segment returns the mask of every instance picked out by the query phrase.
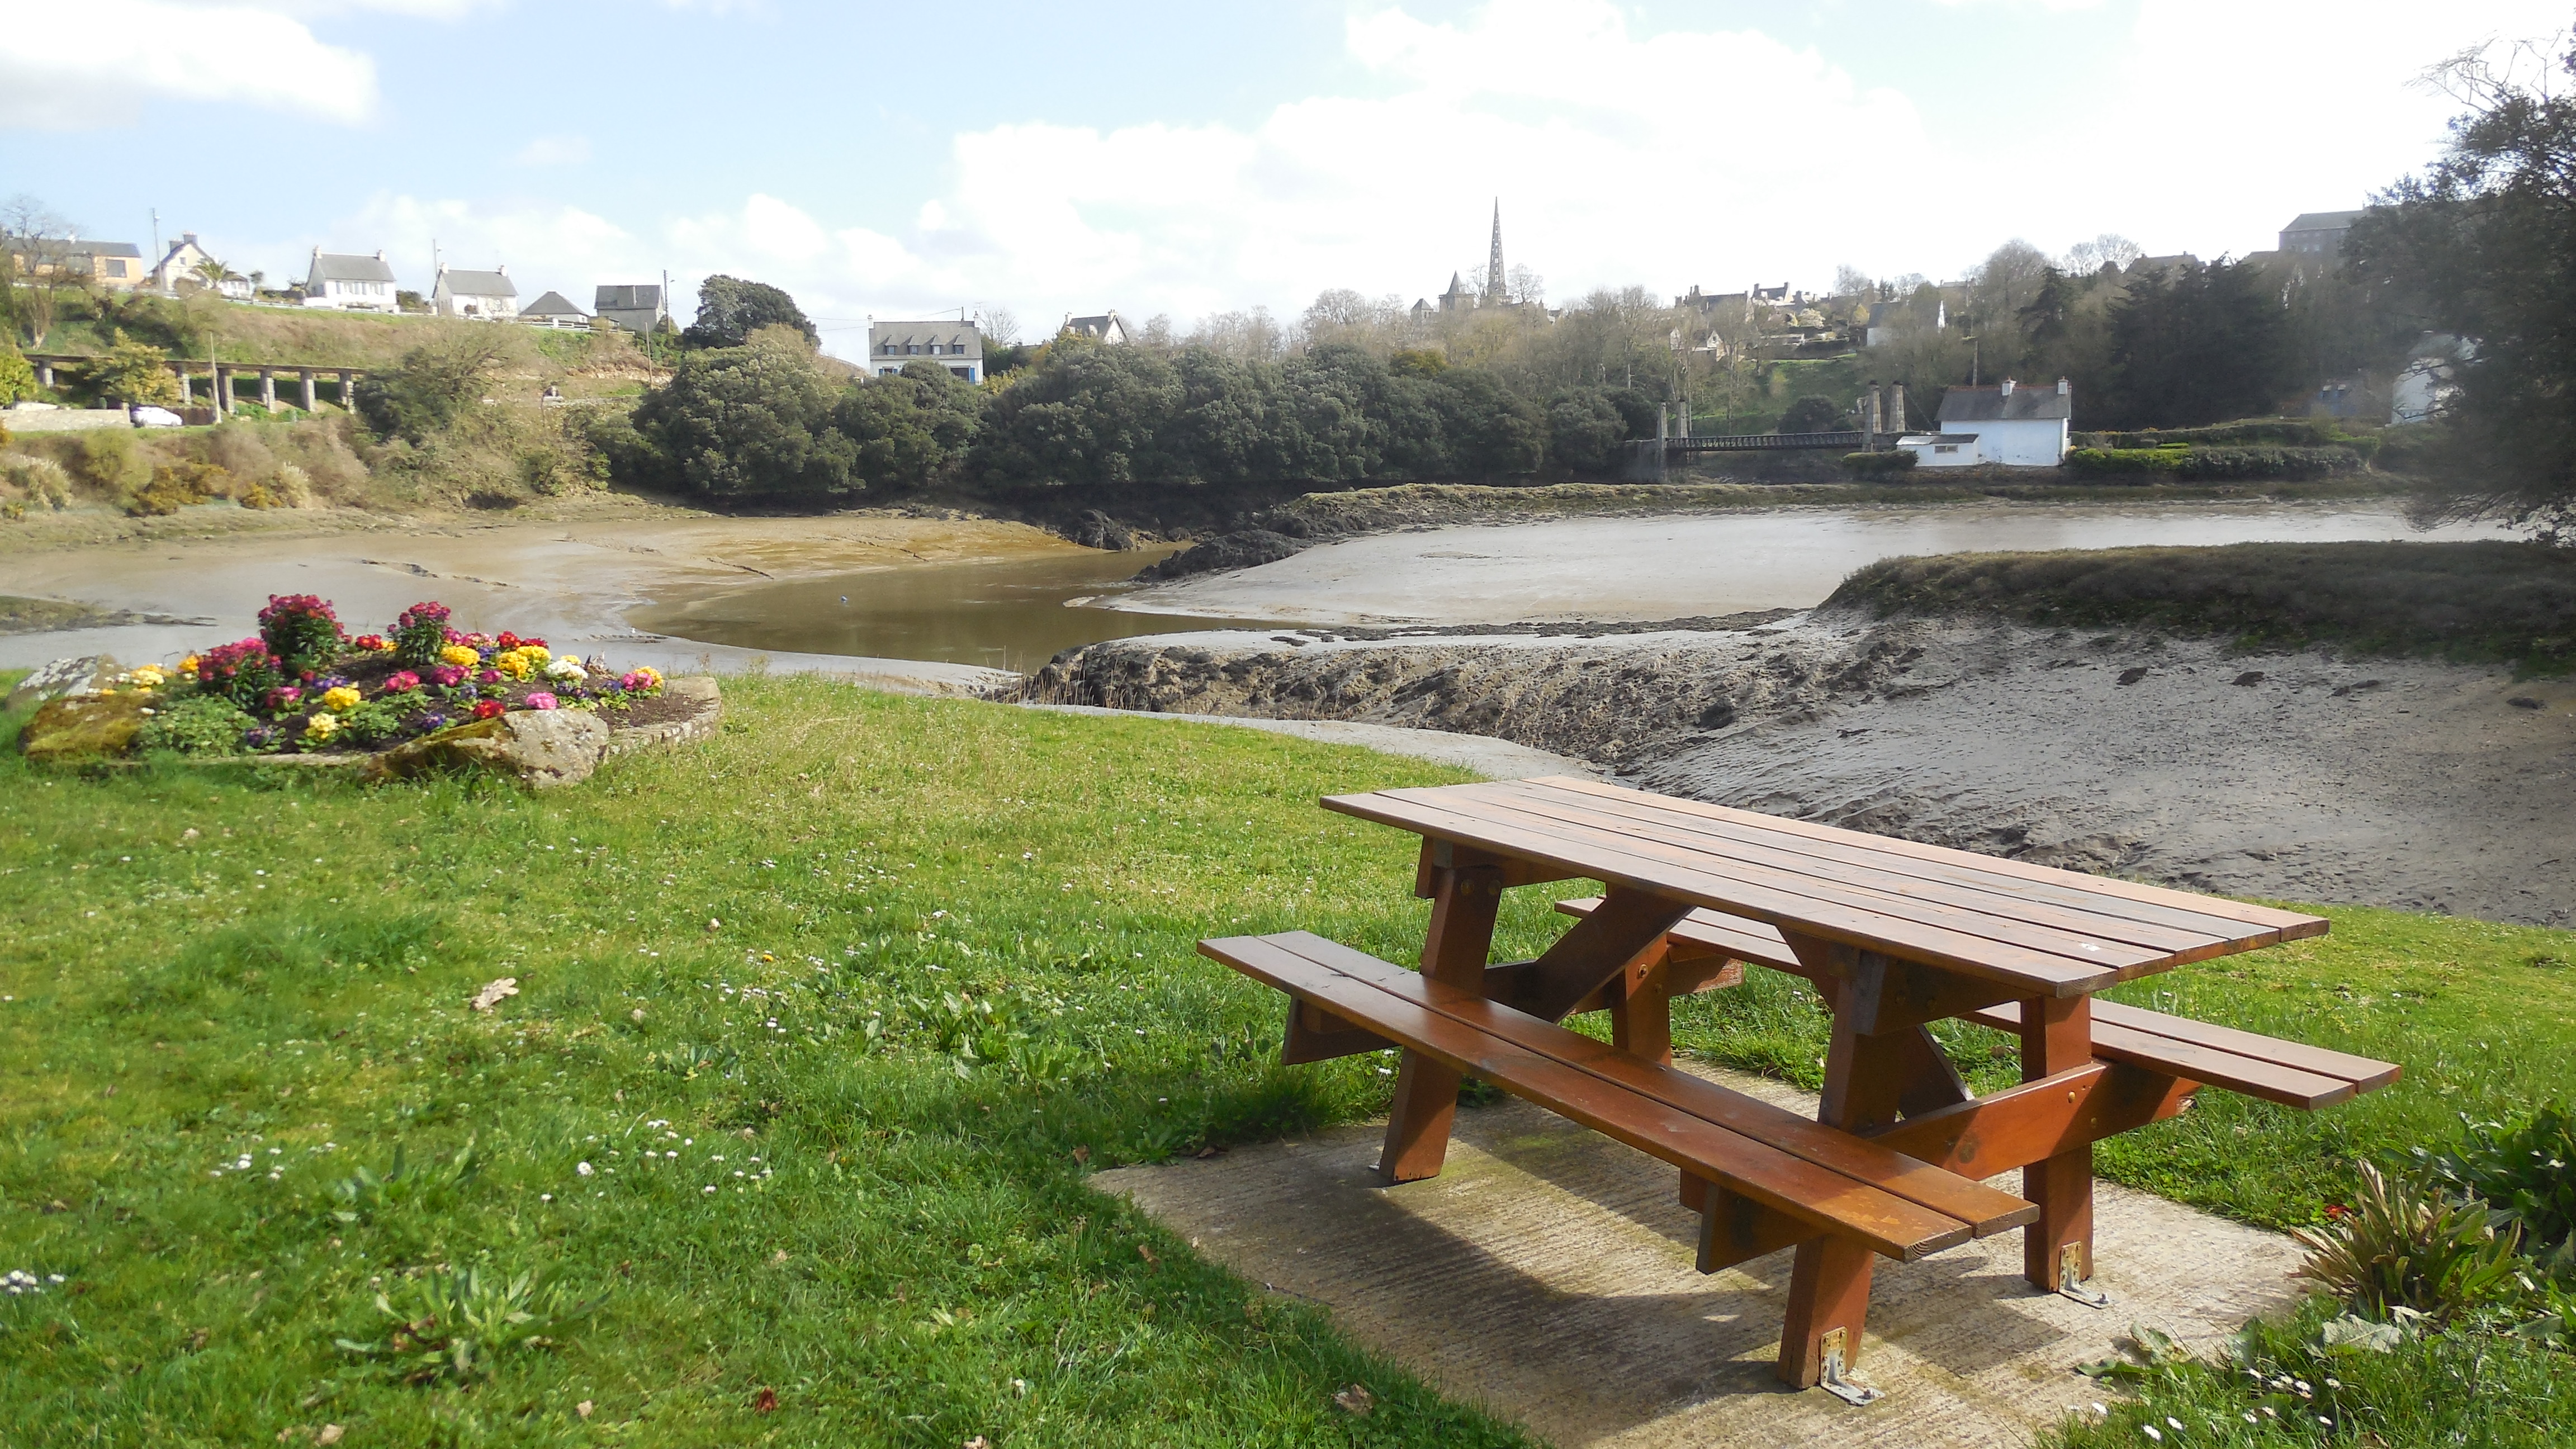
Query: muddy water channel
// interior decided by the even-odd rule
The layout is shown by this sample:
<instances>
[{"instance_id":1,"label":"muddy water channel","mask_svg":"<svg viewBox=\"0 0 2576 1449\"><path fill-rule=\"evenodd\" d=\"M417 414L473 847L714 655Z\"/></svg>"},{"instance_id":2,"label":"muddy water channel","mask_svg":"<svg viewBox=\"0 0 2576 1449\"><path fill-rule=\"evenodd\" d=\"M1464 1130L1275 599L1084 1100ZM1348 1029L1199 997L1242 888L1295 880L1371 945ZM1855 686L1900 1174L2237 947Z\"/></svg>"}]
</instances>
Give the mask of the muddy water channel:
<instances>
[{"instance_id":1,"label":"muddy water channel","mask_svg":"<svg viewBox=\"0 0 2576 1449\"><path fill-rule=\"evenodd\" d=\"M702 592L630 614L637 628L699 641L767 651L929 660L1030 672L1062 649L1109 639L1208 627L1207 618L1066 605L1085 598L1105 601L1131 588L1134 574L1176 550L1163 547L1126 553L1076 552L985 563L947 563L840 574Z\"/></svg>"},{"instance_id":2,"label":"muddy water channel","mask_svg":"<svg viewBox=\"0 0 2576 1449\"><path fill-rule=\"evenodd\" d=\"M2412 531L2393 502L2356 504L1954 505L1935 508L1795 509L1426 529L1353 538L1254 569L1138 588L1132 576L1168 552L1078 554L876 570L676 594L629 617L640 629L747 649L935 660L1030 671L1061 649L1110 639L1220 627L1276 625L1459 624L1553 620L1652 621L1815 605L1855 568L1894 554L2256 542L2501 537L2487 524Z\"/></svg>"}]
</instances>

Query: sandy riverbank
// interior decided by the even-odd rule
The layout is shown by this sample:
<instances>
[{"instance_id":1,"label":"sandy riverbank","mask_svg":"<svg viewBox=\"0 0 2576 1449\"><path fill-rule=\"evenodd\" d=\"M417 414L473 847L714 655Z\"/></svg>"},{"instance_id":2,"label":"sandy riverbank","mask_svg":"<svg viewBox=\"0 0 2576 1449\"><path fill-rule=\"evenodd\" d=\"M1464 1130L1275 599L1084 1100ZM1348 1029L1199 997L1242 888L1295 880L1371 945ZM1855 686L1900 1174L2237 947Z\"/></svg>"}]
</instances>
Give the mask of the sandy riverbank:
<instances>
[{"instance_id":1,"label":"sandy riverbank","mask_svg":"<svg viewBox=\"0 0 2576 1449\"><path fill-rule=\"evenodd\" d=\"M252 633L256 613L270 593L307 592L330 598L353 627L381 627L410 602L432 597L453 607L463 628L516 628L585 654L604 648L617 661L686 669L740 669L763 657L773 666L941 691L983 689L1006 676L971 666L829 655L765 654L638 632L627 616L650 605L749 582L932 564L1007 560L1082 552L1054 535L1017 523L866 512L799 518L724 518L680 509L630 507L535 521L382 520L366 516L316 518L309 526L190 535L185 515L143 536L0 553L0 594L71 601L165 620L0 634L0 669L74 655L104 652L134 662Z\"/></svg>"},{"instance_id":2,"label":"sandy riverbank","mask_svg":"<svg viewBox=\"0 0 2576 1449\"><path fill-rule=\"evenodd\" d=\"M2075 868L2233 893L2390 906L2553 925L2576 917L2576 681L2514 680L2503 670L2306 651L2244 656L2215 641L2040 630L2005 623L1805 617L1748 630L1565 637L1436 637L1369 642L1228 633L1095 644L1039 676L1039 697L1122 708L1354 721L1482 734L1604 763L1641 788Z\"/></svg>"}]
</instances>

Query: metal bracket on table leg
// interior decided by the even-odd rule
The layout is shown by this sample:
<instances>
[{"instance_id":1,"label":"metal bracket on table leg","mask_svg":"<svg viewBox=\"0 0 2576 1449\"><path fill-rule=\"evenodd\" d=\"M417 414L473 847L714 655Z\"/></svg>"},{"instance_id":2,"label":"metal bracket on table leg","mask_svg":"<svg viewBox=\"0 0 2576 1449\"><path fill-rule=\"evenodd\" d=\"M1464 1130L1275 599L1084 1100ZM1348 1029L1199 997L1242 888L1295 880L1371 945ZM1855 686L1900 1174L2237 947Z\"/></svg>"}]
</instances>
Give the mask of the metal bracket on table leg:
<instances>
[{"instance_id":1,"label":"metal bracket on table leg","mask_svg":"<svg viewBox=\"0 0 2576 1449\"><path fill-rule=\"evenodd\" d=\"M1822 1335L1819 1342L1820 1372L1818 1386L1846 1402L1856 1406L1865 1406L1883 1397L1882 1391L1853 1378L1846 1369L1848 1338L1846 1329L1835 1328Z\"/></svg>"},{"instance_id":2,"label":"metal bracket on table leg","mask_svg":"<svg viewBox=\"0 0 2576 1449\"><path fill-rule=\"evenodd\" d=\"M2056 1291L2062 1296L2091 1308L2106 1309L2111 1304L2107 1294L2084 1288L2082 1274L2083 1246L2078 1243L2062 1244L2059 1265L2059 1283Z\"/></svg>"}]
</instances>

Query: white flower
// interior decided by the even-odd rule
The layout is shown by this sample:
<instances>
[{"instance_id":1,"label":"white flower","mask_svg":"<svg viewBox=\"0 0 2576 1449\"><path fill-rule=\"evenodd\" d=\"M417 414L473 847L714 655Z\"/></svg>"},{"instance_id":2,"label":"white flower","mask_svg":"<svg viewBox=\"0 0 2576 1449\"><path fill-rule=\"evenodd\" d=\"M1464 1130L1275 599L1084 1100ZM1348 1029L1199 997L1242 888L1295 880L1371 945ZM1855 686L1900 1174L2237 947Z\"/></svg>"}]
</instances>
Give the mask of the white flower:
<instances>
[{"instance_id":1,"label":"white flower","mask_svg":"<svg viewBox=\"0 0 2576 1449\"><path fill-rule=\"evenodd\" d=\"M593 1175L594 1170L592 1164L586 1161L577 1163L576 1171L579 1175L585 1177Z\"/></svg>"},{"instance_id":2,"label":"white flower","mask_svg":"<svg viewBox=\"0 0 2576 1449\"><path fill-rule=\"evenodd\" d=\"M707 1185L701 1190L706 1194L714 1194L716 1191L716 1187L712 1185Z\"/></svg>"},{"instance_id":3,"label":"white flower","mask_svg":"<svg viewBox=\"0 0 2576 1449\"><path fill-rule=\"evenodd\" d=\"M586 672L578 656L565 656L554 660L544 667L543 673L551 679L564 682L577 682L586 677Z\"/></svg>"}]
</instances>

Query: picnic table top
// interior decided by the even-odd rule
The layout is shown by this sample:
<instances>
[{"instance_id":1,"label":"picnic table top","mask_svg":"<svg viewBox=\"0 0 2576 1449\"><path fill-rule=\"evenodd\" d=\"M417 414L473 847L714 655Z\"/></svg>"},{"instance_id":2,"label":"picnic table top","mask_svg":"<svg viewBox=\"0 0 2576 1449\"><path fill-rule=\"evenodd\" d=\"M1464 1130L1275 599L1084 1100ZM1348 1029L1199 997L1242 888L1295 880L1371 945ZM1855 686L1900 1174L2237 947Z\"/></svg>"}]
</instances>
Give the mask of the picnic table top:
<instances>
[{"instance_id":1,"label":"picnic table top","mask_svg":"<svg viewBox=\"0 0 2576 1449\"><path fill-rule=\"evenodd\" d=\"M2323 918L1567 778L1542 778L1325 797L1323 807L1466 848L1774 924L1781 930L2021 986L2034 996L2069 997L2184 964L2326 933Z\"/></svg>"}]
</instances>

